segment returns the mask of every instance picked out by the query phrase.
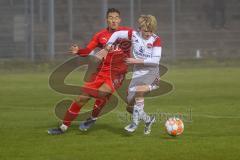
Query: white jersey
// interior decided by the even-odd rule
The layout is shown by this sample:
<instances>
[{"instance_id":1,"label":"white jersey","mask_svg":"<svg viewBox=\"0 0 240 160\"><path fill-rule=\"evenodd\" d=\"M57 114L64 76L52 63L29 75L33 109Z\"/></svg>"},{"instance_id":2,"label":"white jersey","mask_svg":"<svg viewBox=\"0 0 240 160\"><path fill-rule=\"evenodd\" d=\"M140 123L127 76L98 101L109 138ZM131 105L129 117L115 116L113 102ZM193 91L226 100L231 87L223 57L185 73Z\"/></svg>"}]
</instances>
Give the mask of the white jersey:
<instances>
[{"instance_id":1,"label":"white jersey","mask_svg":"<svg viewBox=\"0 0 240 160\"><path fill-rule=\"evenodd\" d=\"M133 78L147 74L151 74L155 75L159 74L159 64L161 56L161 52L162 48L161 49L160 39L157 35L153 34L149 39L143 39L140 32L132 31L118 31L114 33L113 34L107 43L109 45L113 44L118 38L125 39L125 38L129 38L129 35L131 35L132 48L133 52L133 57L137 59L143 59L144 61L144 65L135 65L134 68Z\"/></svg>"},{"instance_id":2,"label":"white jersey","mask_svg":"<svg viewBox=\"0 0 240 160\"><path fill-rule=\"evenodd\" d=\"M107 43L107 45L111 45L118 39L124 39L126 38L131 39L132 45L132 47L133 57L137 59L142 59L144 62L144 64L138 65L134 65L133 74L133 76L129 86L127 99L129 103L133 100L135 93L136 86L144 84L144 85L148 85L151 89L150 90L154 89L155 88L156 89L159 84L159 64L161 56L161 50L162 50L160 42L160 38L154 34L148 39L143 39L140 32L132 31L118 31L113 33L113 34Z\"/></svg>"}]
</instances>

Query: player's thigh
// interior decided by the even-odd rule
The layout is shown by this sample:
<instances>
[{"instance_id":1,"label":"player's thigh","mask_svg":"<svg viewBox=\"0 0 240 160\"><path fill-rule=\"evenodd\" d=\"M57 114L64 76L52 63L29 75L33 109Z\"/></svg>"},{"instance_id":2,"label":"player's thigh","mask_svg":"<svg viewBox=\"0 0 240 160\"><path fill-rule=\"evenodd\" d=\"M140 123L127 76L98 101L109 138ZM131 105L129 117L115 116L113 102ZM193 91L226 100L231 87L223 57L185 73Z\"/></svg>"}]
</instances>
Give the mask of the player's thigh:
<instances>
[{"instance_id":1,"label":"player's thigh","mask_svg":"<svg viewBox=\"0 0 240 160\"><path fill-rule=\"evenodd\" d=\"M89 82L85 82L82 88L82 90L83 94L88 95L92 97L96 97L94 98L98 97L98 95L99 89L104 82L104 79L99 76L96 76L94 80L94 81Z\"/></svg>"},{"instance_id":2,"label":"player's thigh","mask_svg":"<svg viewBox=\"0 0 240 160\"><path fill-rule=\"evenodd\" d=\"M105 97L111 94L112 94L113 90L112 89L107 83L104 83L99 87L98 92L99 90L98 95L100 97Z\"/></svg>"},{"instance_id":3,"label":"player's thigh","mask_svg":"<svg viewBox=\"0 0 240 160\"><path fill-rule=\"evenodd\" d=\"M145 84L144 85L140 85L136 86L136 94L144 95L143 94L150 91L149 86L150 85Z\"/></svg>"},{"instance_id":4,"label":"player's thigh","mask_svg":"<svg viewBox=\"0 0 240 160\"><path fill-rule=\"evenodd\" d=\"M83 95L78 95L80 96L76 97L75 101L80 105L84 105L85 104L90 100L90 96L86 94L81 94Z\"/></svg>"}]
</instances>

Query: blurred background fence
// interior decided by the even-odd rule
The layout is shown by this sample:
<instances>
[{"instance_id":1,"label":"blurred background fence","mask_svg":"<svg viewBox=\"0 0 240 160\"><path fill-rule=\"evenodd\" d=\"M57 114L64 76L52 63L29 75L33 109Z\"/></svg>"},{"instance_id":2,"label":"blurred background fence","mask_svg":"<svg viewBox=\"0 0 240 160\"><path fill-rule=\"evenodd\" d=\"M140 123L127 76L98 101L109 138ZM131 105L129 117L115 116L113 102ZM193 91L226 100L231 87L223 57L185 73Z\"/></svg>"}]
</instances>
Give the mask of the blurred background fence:
<instances>
[{"instance_id":1,"label":"blurred background fence","mask_svg":"<svg viewBox=\"0 0 240 160\"><path fill-rule=\"evenodd\" d=\"M135 27L135 23L139 15L144 14L152 14L156 16L159 24L158 33L162 39L163 49L164 47L163 58L167 60L185 59L216 58L240 58L240 0L0 0L0 59L22 59L31 61L63 59L71 43L75 42L83 46L87 44L95 33L106 26L104 18L107 8L113 7L121 10L122 25Z\"/></svg>"}]
</instances>

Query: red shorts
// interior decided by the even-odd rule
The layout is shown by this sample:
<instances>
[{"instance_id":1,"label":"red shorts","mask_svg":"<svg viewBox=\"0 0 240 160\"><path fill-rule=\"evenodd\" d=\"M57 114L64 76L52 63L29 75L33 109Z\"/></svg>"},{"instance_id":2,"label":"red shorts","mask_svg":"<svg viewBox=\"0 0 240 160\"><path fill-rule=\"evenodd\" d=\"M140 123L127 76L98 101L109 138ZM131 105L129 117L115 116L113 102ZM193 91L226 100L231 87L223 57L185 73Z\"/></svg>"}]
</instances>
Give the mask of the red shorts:
<instances>
[{"instance_id":1,"label":"red shorts","mask_svg":"<svg viewBox=\"0 0 240 160\"><path fill-rule=\"evenodd\" d=\"M115 73L111 75L107 72L98 72L97 74L93 74L88 82L85 82L83 86L83 92L88 94L89 95L96 97L97 97L98 93L98 90L104 83L108 85L111 89L111 93L112 93L121 86L123 81L125 77L125 73Z\"/></svg>"}]
</instances>

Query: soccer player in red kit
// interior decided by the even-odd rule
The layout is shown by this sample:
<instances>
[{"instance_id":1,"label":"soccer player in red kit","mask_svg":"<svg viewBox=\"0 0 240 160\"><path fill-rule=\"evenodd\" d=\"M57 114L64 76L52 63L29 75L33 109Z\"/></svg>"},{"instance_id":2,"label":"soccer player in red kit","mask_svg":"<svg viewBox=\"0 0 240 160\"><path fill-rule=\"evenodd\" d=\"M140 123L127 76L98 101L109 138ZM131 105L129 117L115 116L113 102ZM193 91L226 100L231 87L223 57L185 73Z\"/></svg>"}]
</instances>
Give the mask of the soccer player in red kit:
<instances>
[{"instance_id":1,"label":"soccer player in red kit","mask_svg":"<svg viewBox=\"0 0 240 160\"><path fill-rule=\"evenodd\" d=\"M116 44L119 44L111 48L111 50L106 57L103 58L101 64L97 67L97 72L91 75L90 81L85 82L83 89L83 93L76 98L72 103L68 109L63 120L63 123L57 128L49 129L48 133L52 135L61 134L65 132L71 124L71 123L77 116L83 106L93 97L96 99L92 113L92 116L85 121L81 123L79 129L85 131L92 126L95 122L99 114L111 95L116 89L120 87L127 71L127 65L123 62L126 58L130 57L130 46L126 45L128 42L123 40L119 40ZM131 30L127 27L123 27L119 26L120 22L121 22L120 13L117 9L113 8L108 9L106 16L108 27L95 34L95 35L87 46L86 48L80 48L76 45L71 46L70 53L81 56L87 56L96 48L104 48L108 40L115 31L124 30ZM125 49L120 45L124 43ZM129 45L131 44L129 41Z\"/></svg>"}]
</instances>

